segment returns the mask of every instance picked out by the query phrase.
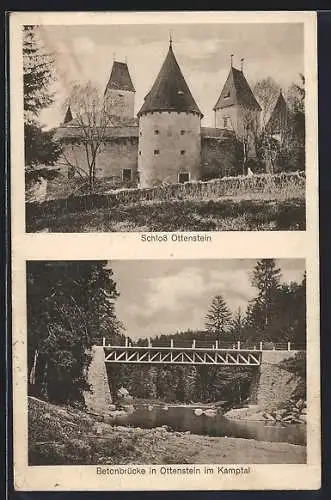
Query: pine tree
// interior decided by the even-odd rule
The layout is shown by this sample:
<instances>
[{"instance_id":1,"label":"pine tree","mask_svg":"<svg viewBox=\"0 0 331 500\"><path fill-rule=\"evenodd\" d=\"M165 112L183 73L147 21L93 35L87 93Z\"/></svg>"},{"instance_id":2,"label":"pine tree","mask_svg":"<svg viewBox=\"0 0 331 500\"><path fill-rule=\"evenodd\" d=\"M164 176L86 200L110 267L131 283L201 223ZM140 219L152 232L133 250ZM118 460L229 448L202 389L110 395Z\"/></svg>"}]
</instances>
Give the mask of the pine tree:
<instances>
[{"instance_id":1,"label":"pine tree","mask_svg":"<svg viewBox=\"0 0 331 500\"><path fill-rule=\"evenodd\" d=\"M232 336L234 340L241 340L243 336L245 325L245 319L244 315L241 310L240 306L235 313L234 317L231 323L230 332L231 330L231 336Z\"/></svg>"},{"instance_id":2,"label":"pine tree","mask_svg":"<svg viewBox=\"0 0 331 500\"><path fill-rule=\"evenodd\" d=\"M205 319L205 324L207 331L215 334L220 335L227 333L230 324L231 318L231 313L225 301L221 295L216 295L213 299Z\"/></svg>"},{"instance_id":3,"label":"pine tree","mask_svg":"<svg viewBox=\"0 0 331 500\"><path fill-rule=\"evenodd\" d=\"M34 169L37 165L53 165L60 155L62 151L61 146L53 141L54 131L44 131L39 122L40 114L42 110L50 106L53 102L53 94L51 87L55 79L53 67L54 67L54 61L53 56L45 51L39 32L40 28L37 26L26 25L23 29L23 84L24 106L24 127L25 149L26 181L29 182L34 181L36 176ZM54 178L54 172L47 169L38 172L38 176L51 179Z\"/></svg>"},{"instance_id":4,"label":"pine tree","mask_svg":"<svg viewBox=\"0 0 331 500\"><path fill-rule=\"evenodd\" d=\"M257 263L253 270L251 284L259 290L258 296L255 300L256 309L261 316L261 326L267 328L269 324L269 316L270 308L274 291L279 287L281 273L279 268L276 267L275 259L260 259Z\"/></svg>"}]
</instances>

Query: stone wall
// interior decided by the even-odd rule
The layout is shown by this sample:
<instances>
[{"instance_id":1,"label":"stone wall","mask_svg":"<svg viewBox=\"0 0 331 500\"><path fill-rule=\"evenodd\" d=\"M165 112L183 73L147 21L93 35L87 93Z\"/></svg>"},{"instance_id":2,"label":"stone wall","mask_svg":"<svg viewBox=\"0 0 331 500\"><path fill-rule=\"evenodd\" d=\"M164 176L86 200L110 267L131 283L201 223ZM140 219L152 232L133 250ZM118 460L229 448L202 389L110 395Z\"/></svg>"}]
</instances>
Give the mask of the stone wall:
<instances>
[{"instance_id":1,"label":"stone wall","mask_svg":"<svg viewBox=\"0 0 331 500\"><path fill-rule=\"evenodd\" d=\"M137 182L137 165L138 141L138 137L115 137L108 140L102 147L97 157L96 168L96 178L112 178L117 182L122 182L123 169L130 169L133 183ZM67 159L72 164L88 173L88 167L86 155L83 144L66 144L64 147L64 158L60 159L59 163L65 164Z\"/></svg>"},{"instance_id":2,"label":"stone wall","mask_svg":"<svg viewBox=\"0 0 331 500\"><path fill-rule=\"evenodd\" d=\"M267 410L277 406L281 403L290 399L293 392L299 382L299 378L292 373L279 367L279 363L295 355L297 351L263 351L261 365L252 384L251 395L251 402Z\"/></svg>"},{"instance_id":3,"label":"stone wall","mask_svg":"<svg viewBox=\"0 0 331 500\"><path fill-rule=\"evenodd\" d=\"M229 176L234 176L240 174L240 162L238 162L238 158L236 141L232 138L202 137L201 141L202 145L201 152L201 180L207 180L220 177Z\"/></svg>"}]
</instances>

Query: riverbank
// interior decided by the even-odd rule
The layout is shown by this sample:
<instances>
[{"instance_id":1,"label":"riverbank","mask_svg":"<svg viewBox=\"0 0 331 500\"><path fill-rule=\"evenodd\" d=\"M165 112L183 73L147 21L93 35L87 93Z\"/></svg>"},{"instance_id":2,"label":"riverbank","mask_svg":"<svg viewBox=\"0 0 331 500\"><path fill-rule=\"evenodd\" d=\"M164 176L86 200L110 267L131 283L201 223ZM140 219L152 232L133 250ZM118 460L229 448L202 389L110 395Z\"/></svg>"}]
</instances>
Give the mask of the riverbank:
<instances>
[{"instance_id":1,"label":"riverbank","mask_svg":"<svg viewBox=\"0 0 331 500\"><path fill-rule=\"evenodd\" d=\"M306 463L306 448L302 446L245 439L195 435L188 432L171 432L164 426L151 429L144 429L137 427L114 426L98 416L68 407L61 407L33 398L29 398L29 465L83 465L102 464L106 465L125 464L145 464L234 463L249 463L253 464L264 463Z\"/></svg>"}]
</instances>

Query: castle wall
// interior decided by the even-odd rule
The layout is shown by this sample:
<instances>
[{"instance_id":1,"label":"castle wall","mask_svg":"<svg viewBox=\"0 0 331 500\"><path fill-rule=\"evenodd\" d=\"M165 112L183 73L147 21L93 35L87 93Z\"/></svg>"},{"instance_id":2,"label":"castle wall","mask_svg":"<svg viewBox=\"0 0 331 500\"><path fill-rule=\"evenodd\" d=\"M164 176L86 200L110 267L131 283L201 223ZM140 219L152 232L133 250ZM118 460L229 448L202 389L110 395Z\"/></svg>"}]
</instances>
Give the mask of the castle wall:
<instances>
[{"instance_id":1,"label":"castle wall","mask_svg":"<svg viewBox=\"0 0 331 500\"><path fill-rule=\"evenodd\" d=\"M131 174L132 184L137 183L137 165L138 137L118 137L107 141L102 147L100 153L97 157L96 170L96 177L110 179L117 183L122 183L123 173L123 169L131 169ZM86 172L88 172L88 165L83 144L66 144L64 147L64 155L70 162Z\"/></svg>"},{"instance_id":2,"label":"castle wall","mask_svg":"<svg viewBox=\"0 0 331 500\"><path fill-rule=\"evenodd\" d=\"M111 109L111 114L123 118L134 118L134 101L135 95L133 91L119 90L107 88L106 98Z\"/></svg>"},{"instance_id":3,"label":"castle wall","mask_svg":"<svg viewBox=\"0 0 331 500\"><path fill-rule=\"evenodd\" d=\"M154 112L140 116L139 125L138 168L140 176L141 187L149 187L158 185L164 183L178 183L179 173L189 173L189 180L200 180L201 143L200 128L200 117L196 114L180 112Z\"/></svg>"},{"instance_id":4,"label":"castle wall","mask_svg":"<svg viewBox=\"0 0 331 500\"><path fill-rule=\"evenodd\" d=\"M234 176L239 174L241 166L238 157L237 144L234 137L230 139L226 139L217 137L202 137L201 144L201 179L203 181L226 176Z\"/></svg>"}]
</instances>

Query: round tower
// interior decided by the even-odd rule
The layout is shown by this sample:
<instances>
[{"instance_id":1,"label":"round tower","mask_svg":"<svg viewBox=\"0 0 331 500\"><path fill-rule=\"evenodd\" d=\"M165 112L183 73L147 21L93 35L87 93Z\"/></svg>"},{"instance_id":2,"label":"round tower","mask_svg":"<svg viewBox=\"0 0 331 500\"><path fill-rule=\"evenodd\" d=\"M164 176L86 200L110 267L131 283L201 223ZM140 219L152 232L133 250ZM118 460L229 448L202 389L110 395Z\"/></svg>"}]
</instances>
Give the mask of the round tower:
<instances>
[{"instance_id":1,"label":"round tower","mask_svg":"<svg viewBox=\"0 0 331 500\"><path fill-rule=\"evenodd\" d=\"M201 149L201 133L200 124L202 115L187 85L173 52L171 40L170 42L169 51L159 73L138 114L139 122L138 168L141 187L151 187L165 183L176 183L200 179Z\"/></svg>"}]
</instances>

